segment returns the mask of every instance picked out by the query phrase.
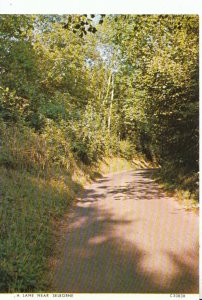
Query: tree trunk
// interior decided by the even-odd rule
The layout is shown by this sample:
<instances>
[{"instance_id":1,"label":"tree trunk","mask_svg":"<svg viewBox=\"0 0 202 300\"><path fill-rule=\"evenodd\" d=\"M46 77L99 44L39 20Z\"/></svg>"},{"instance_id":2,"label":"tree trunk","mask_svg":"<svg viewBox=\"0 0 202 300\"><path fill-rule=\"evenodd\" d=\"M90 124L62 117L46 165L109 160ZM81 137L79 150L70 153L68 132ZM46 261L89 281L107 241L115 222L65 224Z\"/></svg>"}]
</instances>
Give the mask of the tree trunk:
<instances>
[{"instance_id":1,"label":"tree trunk","mask_svg":"<svg viewBox=\"0 0 202 300\"><path fill-rule=\"evenodd\" d=\"M112 86L111 94L110 103L109 109L108 120L108 130L110 133L111 121L112 109L113 105L114 93L114 76L112 73L112 84L111 82Z\"/></svg>"}]
</instances>

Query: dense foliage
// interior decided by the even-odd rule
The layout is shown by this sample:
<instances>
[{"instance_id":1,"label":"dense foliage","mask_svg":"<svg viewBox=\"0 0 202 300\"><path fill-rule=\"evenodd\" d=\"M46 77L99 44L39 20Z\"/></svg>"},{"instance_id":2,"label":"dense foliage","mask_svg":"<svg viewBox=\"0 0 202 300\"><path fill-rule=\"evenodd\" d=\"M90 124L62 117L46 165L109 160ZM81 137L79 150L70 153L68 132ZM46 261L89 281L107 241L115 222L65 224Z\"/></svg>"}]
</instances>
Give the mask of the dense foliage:
<instances>
[{"instance_id":1,"label":"dense foliage","mask_svg":"<svg viewBox=\"0 0 202 300\"><path fill-rule=\"evenodd\" d=\"M93 165L107 156L118 155L127 159L132 159L136 153L141 153L150 160L158 163L162 168L162 174L177 184L183 184L192 191L196 190L199 134L198 130L199 82L199 23L198 16L180 15L153 15L149 16L113 15L52 16L0 15L0 161L3 175L1 181L2 190L0 208L2 241L0 255L1 291L34 291L43 289L43 285L38 285L44 264L46 244L50 229L50 216L60 215L67 205L66 198L72 198L73 191L68 190L73 184L71 176L77 167ZM6 216L15 220L10 229ZM38 250L38 261L32 254ZM13 207L18 207L16 214ZM35 180L41 183L38 187Z\"/></svg>"}]
</instances>

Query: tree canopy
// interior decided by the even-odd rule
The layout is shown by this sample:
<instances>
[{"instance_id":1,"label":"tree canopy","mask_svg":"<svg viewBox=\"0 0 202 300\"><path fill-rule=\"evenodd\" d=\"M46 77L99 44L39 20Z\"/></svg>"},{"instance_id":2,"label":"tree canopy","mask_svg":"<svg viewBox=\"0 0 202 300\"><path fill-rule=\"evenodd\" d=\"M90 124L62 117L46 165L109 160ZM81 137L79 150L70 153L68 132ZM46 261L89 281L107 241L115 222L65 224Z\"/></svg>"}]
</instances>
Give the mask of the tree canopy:
<instances>
[{"instance_id":1,"label":"tree canopy","mask_svg":"<svg viewBox=\"0 0 202 300\"><path fill-rule=\"evenodd\" d=\"M14 15L5 15L0 17L1 43L0 53L1 65L1 117L6 122L23 122L24 125L42 133L47 123L51 122L57 127L67 127L65 133L71 141L69 145L75 156L89 162L100 158L108 152L112 153L120 150L119 144L123 140L127 140L131 147L142 152L150 159L155 159L162 165L169 162L178 167L196 170L198 166L198 134L199 62L198 35L199 27L198 16L188 15L117 15L101 16L89 15L40 16Z\"/></svg>"}]
</instances>

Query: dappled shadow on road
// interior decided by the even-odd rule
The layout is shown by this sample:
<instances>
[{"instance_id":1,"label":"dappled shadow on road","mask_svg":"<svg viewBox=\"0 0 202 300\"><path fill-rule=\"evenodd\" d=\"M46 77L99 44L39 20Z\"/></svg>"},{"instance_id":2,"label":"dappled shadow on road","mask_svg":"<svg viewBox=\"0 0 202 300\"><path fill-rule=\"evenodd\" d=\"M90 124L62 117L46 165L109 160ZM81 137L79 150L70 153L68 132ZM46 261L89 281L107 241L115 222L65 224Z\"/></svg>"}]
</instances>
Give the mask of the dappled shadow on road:
<instances>
[{"instance_id":1,"label":"dappled shadow on road","mask_svg":"<svg viewBox=\"0 0 202 300\"><path fill-rule=\"evenodd\" d=\"M125 200L133 198L135 200L152 200L155 196L157 200L162 196L164 196L163 191L159 190L158 184L154 183L151 177L153 172L155 172L155 169L148 169L144 170L131 171L131 177L135 176L134 180L127 182L123 186L119 184L112 187L110 185L110 181L106 177L101 179L97 180L96 190L91 188L90 189L86 189L82 195L82 201L94 202L98 200L100 201L106 197L106 194L113 196L117 200ZM100 183L104 183L103 185Z\"/></svg>"},{"instance_id":2,"label":"dappled shadow on road","mask_svg":"<svg viewBox=\"0 0 202 300\"><path fill-rule=\"evenodd\" d=\"M124 183L124 185L116 185L111 188L111 187L107 185L102 185L98 187L104 191L107 191L107 194L112 196L116 200L126 200L130 199L137 200L152 200L155 198L156 200L160 199L162 200L165 196L163 192L159 187L157 183L155 183L152 179L153 173L157 171L156 169L143 169L131 172L131 176L135 178L129 182ZM89 197L93 196L90 192L87 191ZM100 194L95 195L97 196L101 195L103 197L104 197L104 193Z\"/></svg>"},{"instance_id":3,"label":"dappled shadow on road","mask_svg":"<svg viewBox=\"0 0 202 300\"><path fill-rule=\"evenodd\" d=\"M198 293L198 278L196 268L191 259L186 259L192 254L188 253L184 253L185 257L170 250L166 252L152 253L150 248L153 244L148 244L148 249L140 246L137 242L136 235L142 220L136 216L134 219L124 217L102 207L97 205L97 202L118 200L117 198L124 201L126 194L132 202L132 199L139 200L144 197L147 200L160 194L153 187L151 181L149 186L150 196L144 190L142 180L144 183L143 177L149 180L151 172L142 170L135 172L131 172L131 177L126 186L120 186L116 185L116 180L113 188L111 179L105 178L104 185L102 179L97 181L96 185L86 190L81 197L76 203L71 214L69 216L68 225L63 232L67 238L61 240L60 251L61 258L57 266L54 285L54 292L93 293ZM159 272L157 267L146 261L152 261L152 255L159 255L159 260L157 259L160 265ZM136 193L137 188L141 190L141 196L139 199ZM135 237L130 239L125 238L127 235ZM166 272L161 272L162 268L167 268ZM197 255L195 252L191 255Z\"/></svg>"}]
</instances>

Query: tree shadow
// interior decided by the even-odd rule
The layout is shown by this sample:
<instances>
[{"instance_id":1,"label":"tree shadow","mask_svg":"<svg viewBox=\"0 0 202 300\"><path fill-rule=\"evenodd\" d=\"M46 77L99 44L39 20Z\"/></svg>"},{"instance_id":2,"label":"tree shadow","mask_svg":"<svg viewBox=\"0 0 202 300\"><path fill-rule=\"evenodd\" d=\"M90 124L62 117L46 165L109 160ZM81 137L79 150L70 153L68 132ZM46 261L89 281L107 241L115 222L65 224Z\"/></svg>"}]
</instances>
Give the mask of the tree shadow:
<instances>
[{"instance_id":1,"label":"tree shadow","mask_svg":"<svg viewBox=\"0 0 202 300\"><path fill-rule=\"evenodd\" d=\"M66 242L63 249L62 254L63 259L58 266L55 278L55 292L105 293L134 292L144 291L143 282L145 282L145 275L138 273L138 260L140 260L143 254L129 244L117 240L113 235L113 226L119 225L124 226L131 221L115 220L111 219L110 215L105 214L100 216L101 219L97 219L97 215L93 208L80 207L74 216L66 236ZM146 288L149 289L148 283Z\"/></svg>"},{"instance_id":2,"label":"tree shadow","mask_svg":"<svg viewBox=\"0 0 202 300\"><path fill-rule=\"evenodd\" d=\"M118 217L118 215L113 215L103 208L97 206L96 201L100 201L109 196L116 197L120 193L127 193L132 200L135 194L132 188L133 182L128 182L129 187L124 186L118 189L116 185L110 194L110 178L104 178L106 184L98 186L102 183L102 179L97 182L95 186L84 191L81 199L76 202L73 211L68 220L68 225L63 228L61 234L66 239L62 238L58 247L60 248L60 256L55 273L54 282L51 292L94 293L198 293L198 277L195 266L191 263L186 261L186 258L171 252L163 253L170 264L164 267L171 268L169 280L165 277L163 281L162 276L143 267L147 260L148 255L147 251L141 248L136 242L132 242L116 234L120 230L125 232L125 235L130 234L127 229L132 227L135 235L136 233L136 225L143 221L138 218L132 221L130 219ZM131 172L132 176L150 177L151 171L141 170L138 174ZM175 271L171 271L173 267Z\"/></svg>"},{"instance_id":3,"label":"tree shadow","mask_svg":"<svg viewBox=\"0 0 202 300\"><path fill-rule=\"evenodd\" d=\"M170 284L171 288L171 292L176 293L199 293L199 267L198 265L192 266L192 265L189 261L189 256L193 257L195 255L199 255L197 252L199 251L195 251L195 253L184 253L184 257L180 256L178 256L172 252L168 253L168 254L172 260L172 261L177 267L178 271L178 275L173 277L171 282ZM195 249L197 250L198 246L196 245Z\"/></svg>"}]
</instances>

